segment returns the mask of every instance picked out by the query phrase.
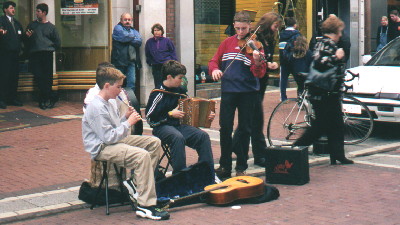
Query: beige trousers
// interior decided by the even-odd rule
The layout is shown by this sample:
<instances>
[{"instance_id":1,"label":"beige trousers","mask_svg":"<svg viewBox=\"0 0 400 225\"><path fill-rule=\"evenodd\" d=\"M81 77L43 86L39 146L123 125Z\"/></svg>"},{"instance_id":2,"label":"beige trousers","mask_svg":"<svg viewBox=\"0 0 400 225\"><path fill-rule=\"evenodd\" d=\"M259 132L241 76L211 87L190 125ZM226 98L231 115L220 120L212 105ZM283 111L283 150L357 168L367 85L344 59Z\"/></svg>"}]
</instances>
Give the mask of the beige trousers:
<instances>
[{"instance_id":1,"label":"beige trousers","mask_svg":"<svg viewBox=\"0 0 400 225\"><path fill-rule=\"evenodd\" d=\"M162 151L161 142L158 138L151 136L130 135L117 143L110 145L103 145L102 149L96 158L96 160L109 161L112 163L116 163L118 167L123 167L127 169L133 169L134 173L132 177L136 182L138 194L138 204L141 206L149 206L156 205L157 198L156 194L155 185L154 172L158 163L159 158Z\"/></svg>"}]
</instances>

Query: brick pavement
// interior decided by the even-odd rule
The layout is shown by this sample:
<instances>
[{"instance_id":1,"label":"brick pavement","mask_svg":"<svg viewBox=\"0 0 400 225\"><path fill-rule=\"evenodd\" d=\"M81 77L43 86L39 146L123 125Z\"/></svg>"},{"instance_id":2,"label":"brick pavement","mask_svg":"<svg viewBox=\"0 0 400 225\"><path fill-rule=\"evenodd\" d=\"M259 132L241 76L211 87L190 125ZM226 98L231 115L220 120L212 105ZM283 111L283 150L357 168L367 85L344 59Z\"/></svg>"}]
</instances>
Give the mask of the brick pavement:
<instances>
[{"instance_id":1,"label":"brick pavement","mask_svg":"<svg viewBox=\"0 0 400 225\"><path fill-rule=\"evenodd\" d=\"M24 129L15 130L4 132L0 132L0 146L7 146L0 149L0 167L2 176L0 178L0 198L51 190L64 188L78 185L85 179L89 179L90 165L89 155L83 149L83 145L81 135L81 119L69 119L63 122ZM82 114L82 103L78 102L66 102L60 101L54 109L43 110L39 109L36 103L31 102L26 104L22 107L9 106L6 110L0 110L0 112L6 112L23 109L45 116L77 115ZM278 92L272 92L265 97L265 114L267 119L272 110L271 103L278 96ZM187 151L187 165L197 162L197 153L191 149ZM220 156L220 149L218 143L213 142L213 153L217 163ZM218 130L219 113L218 112L216 118L213 122L211 129ZM151 135L151 132L147 130L144 134ZM217 104L217 112L219 111L219 104Z\"/></svg>"},{"instance_id":2,"label":"brick pavement","mask_svg":"<svg viewBox=\"0 0 400 225\"><path fill-rule=\"evenodd\" d=\"M400 219L393 209L399 208L399 202L396 198L400 190L398 171L391 169L378 169L364 165L342 166L334 167L325 165L311 168L311 183L303 186L293 186L277 185L281 193L281 198L274 202L258 205L245 205L239 210L233 210L228 207L215 207L202 204L171 209L172 219L166 223L179 224L186 223L191 224L210 223L217 224L222 223L221 218L231 223L237 224L250 223L283 223L316 224L327 223L345 224L355 220L355 224L378 224L385 220L387 224L394 224ZM88 153L84 152L81 137L81 119L71 119L59 123L5 132L0 132L0 146L10 146L0 149L0 199L15 196L78 186L83 180L89 177L90 162ZM116 223L120 224L131 223L138 224L152 222L147 220L137 219L134 215L127 213L128 207L113 208L111 216L105 216L103 207L91 211L86 209L23 222L19 224L107 224ZM44 111L39 109L35 103L29 103L22 107L9 107L1 112L23 109L46 116L76 115L81 113L81 102L60 102L56 108ZM265 118L268 118L278 97L279 92L271 92L266 95L264 105ZM187 152L188 165L197 161L196 153L191 150ZM220 153L218 142L213 142L213 152L216 163ZM211 129L218 130L218 112L217 117L213 123ZM144 134L150 134L150 130L146 130ZM293 95L294 91L288 93Z\"/></svg>"},{"instance_id":3,"label":"brick pavement","mask_svg":"<svg viewBox=\"0 0 400 225\"><path fill-rule=\"evenodd\" d=\"M355 164L355 165L336 166L324 165L312 167L310 171L311 183L302 186L280 185L275 185L279 190L281 195L279 199L271 202L255 205L251 204L241 205L241 209L236 210L229 207L218 207L205 204L198 204L170 209L171 219L162 224L399 224L400 218L398 211L400 207L399 195L400 189L398 170L373 167ZM104 206L93 210L85 209L19 222L14 224L152 224L156 222L138 218L130 210L129 205L112 209L109 216L105 215Z\"/></svg>"}]
</instances>

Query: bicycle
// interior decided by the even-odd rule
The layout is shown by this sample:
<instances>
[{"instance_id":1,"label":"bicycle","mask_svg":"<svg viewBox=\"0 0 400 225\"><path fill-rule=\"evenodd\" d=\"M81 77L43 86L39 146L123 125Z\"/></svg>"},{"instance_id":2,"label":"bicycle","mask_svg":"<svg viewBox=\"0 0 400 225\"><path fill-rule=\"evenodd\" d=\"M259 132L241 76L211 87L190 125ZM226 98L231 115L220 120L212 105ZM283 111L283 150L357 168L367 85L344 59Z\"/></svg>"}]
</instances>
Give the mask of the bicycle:
<instances>
[{"instance_id":1,"label":"bicycle","mask_svg":"<svg viewBox=\"0 0 400 225\"><path fill-rule=\"evenodd\" d=\"M290 98L278 104L273 111L269 119L267 130L267 138L270 145L290 145L302 135L307 128L311 126L311 121L314 117L312 107L307 97L308 89L306 86L303 92L298 98ZM372 132L373 128L373 118L370 111L366 105L347 93L347 90L353 88L345 85L344 95L342 101L342 106L344 125L345 129L344 130L345 144L348 145L357 144L366 140ZM350 81L359 76L348 70L347 72L352 76L352 78L344 81ZM303 74L304 77L307 74Z\"/></svg>"}]
</instances>

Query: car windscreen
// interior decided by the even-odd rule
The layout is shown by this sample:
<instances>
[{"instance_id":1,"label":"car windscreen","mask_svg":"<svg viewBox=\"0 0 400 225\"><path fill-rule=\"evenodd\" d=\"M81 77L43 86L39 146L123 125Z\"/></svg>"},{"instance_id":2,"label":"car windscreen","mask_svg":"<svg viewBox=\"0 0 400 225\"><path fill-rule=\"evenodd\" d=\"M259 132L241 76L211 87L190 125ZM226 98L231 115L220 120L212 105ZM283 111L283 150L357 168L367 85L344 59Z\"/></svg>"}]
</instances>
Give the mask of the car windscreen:
<instances>
[{"instance_id":1,"label":"car windscreen","mask_svg":"<svg viewBox=\"0 0 400 225\"><path fill-rule=\"evenodd\" d=\"M375 55L371 58L371 60L365 65L376 66L400 66L400 39L398 38L391 42Z\"/></svg>"}]
</instances>

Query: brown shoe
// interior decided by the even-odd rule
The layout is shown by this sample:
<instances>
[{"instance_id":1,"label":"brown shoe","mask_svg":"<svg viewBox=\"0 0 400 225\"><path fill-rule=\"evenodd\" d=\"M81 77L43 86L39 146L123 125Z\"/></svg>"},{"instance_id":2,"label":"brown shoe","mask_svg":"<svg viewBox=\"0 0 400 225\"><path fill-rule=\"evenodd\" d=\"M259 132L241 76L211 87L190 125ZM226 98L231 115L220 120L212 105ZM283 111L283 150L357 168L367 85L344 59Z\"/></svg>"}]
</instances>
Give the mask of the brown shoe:
<instances>
[{"instance_id":1,"label":"brown shoe","mask_svg":"<svg viewBox=\"0 0 400 225\"><path fill-rule=\"evenodd\" d=\"M237 170L236 172L236 176L246 176L246 171L244 170Z\"/></svg>"}]
</instances>

